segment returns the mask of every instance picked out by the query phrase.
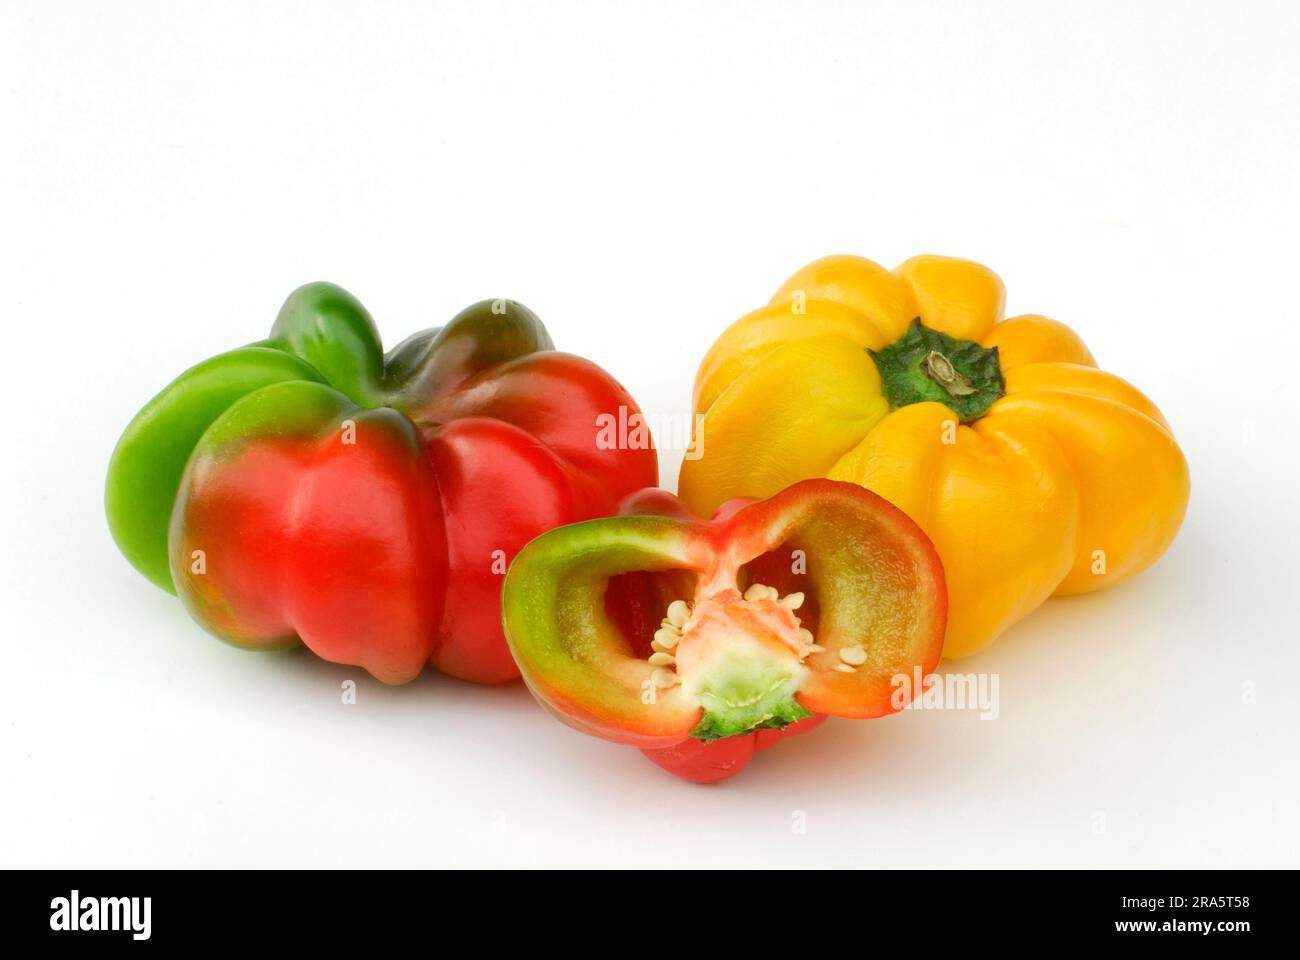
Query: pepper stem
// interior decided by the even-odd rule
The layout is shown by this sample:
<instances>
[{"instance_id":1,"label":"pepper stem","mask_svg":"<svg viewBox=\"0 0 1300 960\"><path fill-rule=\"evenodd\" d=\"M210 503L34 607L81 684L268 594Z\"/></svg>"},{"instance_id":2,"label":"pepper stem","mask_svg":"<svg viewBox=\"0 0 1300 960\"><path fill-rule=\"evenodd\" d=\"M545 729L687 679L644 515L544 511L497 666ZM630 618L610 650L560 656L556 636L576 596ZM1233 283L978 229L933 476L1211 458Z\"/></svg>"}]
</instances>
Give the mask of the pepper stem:
<instances>
[{"instance_id":1,"label":"pepper stem","mask_svg":"<svg viewBox=\"0 0 1300 960\"><path fill-rule=\"evenodd\" d=\"M957 370L946 356L935 350L931 350L922 362L922 370L953 398L971 396L975 391L971 381Z\"/></svg>"},{"instance_id":2,"label":"pepper stem","mask_svg":"<svg viewBox=\"0 0 1300 960\"><path fill-rule=\"evenodd\" d=\"M997 347L987 348L975 341L961 340L925 326L918 317L900 338L879 350L867 349L878 370L885 395L893 410L913 403L936 402L944 404L957 414L962 423L969 423L984 415L991 405L1005 393Z\"/></svg>"}]
</instances>

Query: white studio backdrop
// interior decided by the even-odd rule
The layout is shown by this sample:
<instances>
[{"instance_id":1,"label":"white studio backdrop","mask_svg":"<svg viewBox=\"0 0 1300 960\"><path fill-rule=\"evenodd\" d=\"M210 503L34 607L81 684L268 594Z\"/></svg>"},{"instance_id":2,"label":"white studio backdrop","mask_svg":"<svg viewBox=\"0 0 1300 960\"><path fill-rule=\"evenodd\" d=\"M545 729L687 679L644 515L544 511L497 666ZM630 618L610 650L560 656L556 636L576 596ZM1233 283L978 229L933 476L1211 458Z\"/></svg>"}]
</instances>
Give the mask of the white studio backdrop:
<instances>
[{"instance_id":1,"label":"white studio backdrop","mask_svg":"<svg viewBox=\"0 0 1300 960\"><path fill-rule=\"evenodd\" d=\"M6 348L3 519L4 692L0 699L0 866L616 865L643 866L1295 866L1300 863L1296 587L1296 251L1300 8L1290 3L121 3L0 2L0 323ZM862 723L839 721L766 754L738 779L715 789L675 781L632 751L579 736L543 714L520 685L484 690L432 675L397 690L304 655L254 656L216 642L117 555L102 515L102 478L115 438L141 404L188 364L265 334L284 295L307 279L333 279L361 297L391 344L483 297L513 296L540 313L559 346L595 360L619 378L657 422L687 417L695 366L717 334L806 261L839 251L894 264L920 251L974 257L1003 275L1010 312L1045 312L1078 328L1103 366L1135 382L1164 409L1190 461L1194 491L1186 525L1167 557L1136 581L1099 596L1050 603L979 656L944 668L999 676L999 717L933 710ZM672 488L682 450L664 450L660 478ZM357 705L339 703L343 680L358 681Z\"/></svg>"}]
</instances>

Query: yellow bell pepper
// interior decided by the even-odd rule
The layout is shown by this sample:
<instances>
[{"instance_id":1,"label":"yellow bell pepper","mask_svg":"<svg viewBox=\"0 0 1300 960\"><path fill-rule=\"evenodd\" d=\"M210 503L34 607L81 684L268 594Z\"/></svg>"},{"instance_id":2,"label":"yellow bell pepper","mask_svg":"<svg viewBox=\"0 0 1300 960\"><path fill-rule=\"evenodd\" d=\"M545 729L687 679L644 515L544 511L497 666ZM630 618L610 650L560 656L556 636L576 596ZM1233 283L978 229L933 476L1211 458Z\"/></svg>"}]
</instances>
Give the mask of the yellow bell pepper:
<instances>
[{"instance_id":1,"label":"yellow bell pepper","mask_svg":"<svg viewBox=\"0 0 1300 960\"><path fill-rule=\"evenodd\" d=\"M1161 412L1130 383L1098 369L1089 350L1069 327L1040 315L1003 316L1004 287L997 275L974 261L919 255L891 271L867 259L838 255L811 263L786 282L768 305L736 321L717 341L701 363L695 386L698 458L684 460L679 482L680 496L691 510L704 516L733 496L769 497L794 482L817 475L856 482L887 498L911 516L933 540L945 567L951 603L944 655L961 657L978 651L1052 595L1082 594L1119 583L1151 565L1173 541L1185 513L1189 492L1188 467Z\"/></svg>"}]
</instances>

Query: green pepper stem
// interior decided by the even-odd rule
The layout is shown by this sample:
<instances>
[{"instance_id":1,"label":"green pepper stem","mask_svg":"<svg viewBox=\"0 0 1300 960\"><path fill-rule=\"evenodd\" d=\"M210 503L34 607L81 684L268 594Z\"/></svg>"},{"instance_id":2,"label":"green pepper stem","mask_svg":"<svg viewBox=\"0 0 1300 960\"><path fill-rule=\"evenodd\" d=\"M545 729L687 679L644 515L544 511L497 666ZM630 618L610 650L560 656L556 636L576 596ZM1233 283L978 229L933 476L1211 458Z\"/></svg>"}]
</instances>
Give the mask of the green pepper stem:
<instances>
[{"instance_id":1,"label":"green pepper stem","mask_svg":"<svg viewBox=\"0 0 1300 960\"><path fill-rule=\"evenodd\" d=\"M982 416L995 401L1004 395L1005 387L996 346L986 348L976 341L962 340L926 326L917 317L896 341L878 350L867 349L880 375L882 389L893 410L913 403L936 402L946 405L957 415L962 423L970 423Z\"/></svg>"}]
</instances>

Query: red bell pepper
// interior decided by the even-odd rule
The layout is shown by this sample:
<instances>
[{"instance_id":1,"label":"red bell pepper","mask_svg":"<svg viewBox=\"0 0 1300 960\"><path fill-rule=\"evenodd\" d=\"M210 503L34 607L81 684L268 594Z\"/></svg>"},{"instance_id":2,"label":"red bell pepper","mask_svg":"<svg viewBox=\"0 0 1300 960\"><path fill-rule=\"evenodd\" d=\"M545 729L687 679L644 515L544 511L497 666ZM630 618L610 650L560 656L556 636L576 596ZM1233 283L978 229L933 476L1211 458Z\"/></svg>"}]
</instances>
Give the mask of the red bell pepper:
<instances>
[{"instance_id":1,"label":"red bell pepper","mask_svg":"<svg viewBox=\"0 0 1300 960\"><path fill-rule=\"evenodd\" d=\"M612 512L623 495L657 481L657 460L651 445L601 443L603 418L632 421L640 413L625 389L587 360L555 351L541 320L520 304L499 299L470 306L444 327L417 334L384 356L374 323L359 302L337 286L313 283L294 292L282 308L268 340L215 357L182 374L139 412L120 440L109 469L106 500L111 529L126 557L157 584L177 593L200 624L232 643L257 650L304 644L326 660L362 666L385 683L410 681L427 662L454 676L485 683L505 682L519 675L500 628L500 587L509 560L527 541L551 527Z\"/></svg>"},{"instance_id":2,"label":"red bell pepper","mask_svg":"<svg viewBox=\"0 0 1300 960\"><path fill-rule=\"evenodd\" d=\"M889 503L853 483L808 479L764 501L731 500L708 523L692 517L674 497L661 491L638 492L622 504L622 515L554 529L531 542L512 563L503 594L507 640L536 699L564 722L591 735L639 747L657 764L692 781L711 782L736 774L760 750L789 734L808 731L826 716L877 718L905 707L914 692L906 682L918 667L924 676L938 666L948 607L942 567L933 546L916 524Z\"/></svg>"}]
</instances>

